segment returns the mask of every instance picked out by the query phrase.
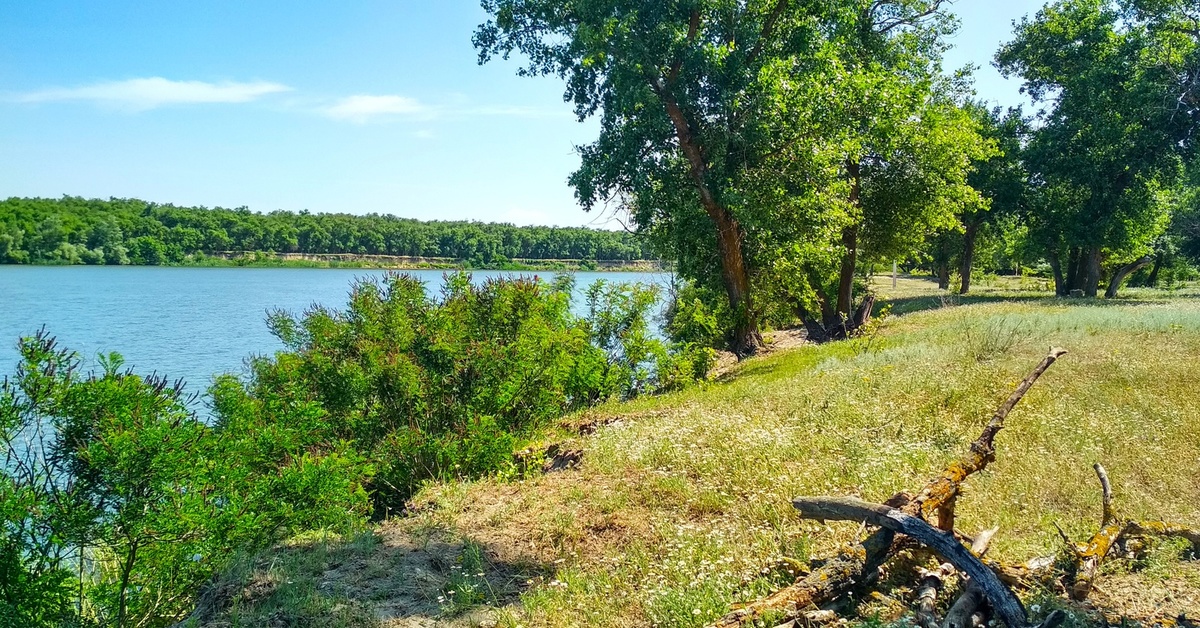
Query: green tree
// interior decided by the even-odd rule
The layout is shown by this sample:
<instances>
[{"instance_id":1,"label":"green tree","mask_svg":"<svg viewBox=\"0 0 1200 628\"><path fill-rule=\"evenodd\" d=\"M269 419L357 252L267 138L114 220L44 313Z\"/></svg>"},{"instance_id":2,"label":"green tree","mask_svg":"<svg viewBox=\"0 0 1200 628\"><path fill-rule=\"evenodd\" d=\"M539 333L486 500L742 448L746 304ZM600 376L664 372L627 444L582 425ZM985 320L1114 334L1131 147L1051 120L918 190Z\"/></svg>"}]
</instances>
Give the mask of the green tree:
<instances>
[{"instance_id":1,"label":"green tree","mask_svg":"<svg viewBox=\"0 0 1200 628\"><path fill-rule=\"evenodd\" d=\"M1130 264L1140 264L1169 224L1164 193L1177 183L1183 156L1194 149L1197 116L1196 107L1197 38L1193 22L1189 29L1185 15L1196 10L1192 3L1169 1L1064 0L1047 6L1033 19L1021 20L1014 40L1001 48L996 60L1003 73L1022 77L1026 92L1047 107L1025 154L1034 185L1030 192L1031 234L1044 248L1053 269L1059 295L1076 290L1095 297L1106 265L1113 270L1108 293L1114 295Z\"/></svg>"},{"instance_id":2,"label":"green tree","mask_svg":"<svg viewBox=\"0 0 1200 628\"><path fill-rule=\"evenodd\" d=\"M579 119L601 115L600 138L582 149L582 167L570 178L579 199L588 209L619 194L637 207L639 227L652 230L657 222L692 230L699 226L692 213L698 208L707 219L707 236L691 230L696 243L714 242L715 266L736 321L731 345L740 356L755 353L761 341L742 224L747 210L732 193L747 165L764 158L770 147L756 114L772 105L777 83L784 78L787 59L800 60L820 37L816 18L826 17L802 6L762 0L734 4L715 0L649 3L636 0L568 2L560 0L483 0L482 5L492 17L474 35L481 62L520 51L531 60L521 74L558 74L567 81L566 98L573 102Z\"/></svg>"},{"instance_id":3,"label":"green tree","mask_svg":"<svg viewBox=\"0 0 1200 628\"><path fill-rule=\"evenodd\" d=\"M977 159L968 178L969 185L980 193L985 203L965 205L959 217L962 229L961 250L958 254L960 281L959 294L968 294L975 263L977 242L983 229L990 225L1002 225L1007 220L1018 215L1022 209L1028 175L1022 161L1022 142L1028 134L1028 126L1019 108L1002 112L1000 108L989 109L979 103L969 103L966 110L979 122L982 135L995 144L997 151L986 159Z\"/></svg>"},{"instance_id":4,"label":"green tree","mask_svg":"<svg viewBox=\"0 0 1200 628\"><path fill-rule=\"evenodd\" d=\"M944 210L924 211L939 204L902 201L898 179L939 199L971 194L961 182L974 141L942 141L958 127L946 112L933 113L949 101L935 97L941 37L950 27L937 0L863 0L832 5L763 0L740 3L707 0L650 3L635 1L483 0L491 19L475 33L482 62L519 51L531 59L521 74L560 74L567 82L566 96L581 119L600 115L600 137L582 150L582 165L570 180L586 208L616 197L632 210L637 227L677 260L679 272L694 280L724 289L733 321L732 346L739 355L752 354L760 342L757 326L772 293L804 301L823 291L824 278L792 281L778 277L780 263L800 269L829 262L829 229L842 230L844 277L853 278L859 226L866 222L867 204L876 209L876 246L891 246L882 218L905 224L905 233L946 222ZM851 294L846 281L829 311L848 311ZM903 146L896 126L917 119ZM866 176L880 184L870 189L871 203L863 204ZM948 149L961 149L959 156L941 163ZM931 129L939 117L948 123Z\"/></svg>"}]
</instances>

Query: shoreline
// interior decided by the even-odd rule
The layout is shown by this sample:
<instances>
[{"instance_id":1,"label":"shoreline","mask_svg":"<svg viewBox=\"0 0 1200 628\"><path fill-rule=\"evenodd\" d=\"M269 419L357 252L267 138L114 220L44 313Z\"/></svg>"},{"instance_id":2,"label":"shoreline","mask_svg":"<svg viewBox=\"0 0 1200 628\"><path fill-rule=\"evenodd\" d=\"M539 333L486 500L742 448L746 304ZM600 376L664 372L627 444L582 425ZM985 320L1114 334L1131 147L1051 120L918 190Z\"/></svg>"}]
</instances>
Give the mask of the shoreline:
<instances>
[{"instance_id":1,"label":"shoreline","mask_svg":"<svg viewBox=\"0 0 1200 628\"><path fill-rule=\"evenodd\" d=\"M587 272L662 272L668 270L667 265L658 260L577 260L555 259L551 260L517 259L487 262L450 258L344 254L320 254L223 251L187 257L183 262L160 264L125 264L132 267L225 268L236 267L265 268L359 269L404 270L570 271ZM4 263L0 266L46 267L53 266L90 266L86 264Z\"/></svg>"}]
</instances>

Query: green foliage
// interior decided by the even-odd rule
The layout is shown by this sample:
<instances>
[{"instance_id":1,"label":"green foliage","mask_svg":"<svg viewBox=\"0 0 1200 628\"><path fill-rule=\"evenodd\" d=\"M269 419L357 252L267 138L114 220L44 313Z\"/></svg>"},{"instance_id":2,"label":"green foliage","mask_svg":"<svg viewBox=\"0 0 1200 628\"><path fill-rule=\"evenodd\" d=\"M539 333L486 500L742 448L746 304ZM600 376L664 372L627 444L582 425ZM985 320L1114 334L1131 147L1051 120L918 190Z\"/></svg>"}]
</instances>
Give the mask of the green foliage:
<instances>
[{"instance_id":1,"label":"green foliage","mask_svg":"<svg viewBox=\"0 0 1200 628\"><path fill-rule=\"evenodd\" d=\"M672 341L706 347L718 347L722 345L722 333L730 327L725 321L728 314L720 298L711 291L690 282L684 282L675 286L672 297L665 314L665 332Z\"/></svg>"},{"instance_id":2,"label":"green foliage","mask_svg":"<svg viewBox=\"0 0 1200 628\"><path fill-rule=\"evenodd\" d=\"M262 264L269 260L256 258L255 252L318 254L382 255L465 260L470 267L506 267L512 259L537 260L584 260L580 267L594 270L597 261L625 261L649 259L649 253L640 240L625 232L577 228L517 227L510 224L438 221L426 222L378 214L359 215L277 211L264 214L239 209L179 207L129 199L100 200L65 197L60 199L12 198L0 201L0 263L87 264L131 264L154 265L202 263L205 254L216 252L244 253L243 259Z\"/></svg>"},{"instance_id":3,"label":"green foliage","mask_svg":"<svg viewBox=\"0 0 1200 628\"><path fill-rule=\"evenodd\" d=\"M420 280L401 273L355 283L345 312L316 307L298 316L276 311L268 318L271 328L288 350L252 361L252 376L245 384L226 376L211 389L218 428L238 439L254 439L260 444L242 457L265 470L303 451L355 451L372 462L374 474L367 486L379 515L402 508L405 500L423 482L432 478L472 477L497 472L515 472L512 454L523 437L563 414L614 396L623 398L682 386L696 378L704 353L686 348L673 349L652 334L648 319L657 299L654 290L634 285L599 283L589 289L589 318L580 320L569 312L573 279L567 276L548 283L533 279L502 279L474 285L466 273L448 274L440 297L431 297Z\"/></svg>"},{"instance_id":4,"label":"green foliage","mask_svg":"<svg viewBox=\"0 0 1200 628\"><path fill-rule=\"evenodd\" d=\"M0 543L5 549L0 560L0 620L13 618L18 626L53 626L77 624L163 626L185 614L200 586L238 550L260 548L295 530L323 526L346 526L361 522L368 503L361 482L371 469L352 452L291 449L287 461L267 468L253 465L253 455L259 447L281 448L286 444L264 442L271 434L234 434L207 427L190 411L180 383L123 371L119 354L100 355L100 373L81 374L78 355L62 349L44 332L20 342L22 361L14 378L0 386L0 442L5 462L0 471Z\"/></svg>"},{"instance_id":5,"label":"green foliage","mask_svg":"<svg viewBox=\"0 0 1200 628\"><path fill-rule=\"evenodd\" d=\"M996 60L1004 73L1021 77L1034 100L1046 104L1041 123L1027 147L1027 165L1032 174L1030 224L1032 233L1056 267L1059 293L1078 288L1094 297L1103 265L1118 266L1145 255L1167 227L1168 208L1163 193L1178 184L1182 161L1194 151L1199 108L1193 78L1200 62L1200 39L1174 27L1188 20L1188 3L1117 0L1060 0L1018 24L1015 39L1000 50Z\"/></svg>"},{"instance_id":6,"label":"green foliage","mask_svg":"<svg viewBox=\"0 0 1200 628\"><path fill-rule=\"evenodd\" d=\"M479 28L474 39L482 61L519 52L531 59L521 74L561 76L579 117L599 116L600 136L582 150L582 164L570 179L582 204L589 208L617 194L626 200L635 224L663 256L676 261L679 274L727 300L729 340L741 352L762 316L825 311L843 258L860 252L884 258L919 247L929 232L953 225L955 212L983 201L965 180L973 159L985 158L991 148L956 104L966 91L963 79L941 76L942 37L953 30L953 20L931 2L903 0L833 4L711 1L672 3L540 0L485 0L491 20ZM842 283L853 282L855 273L843 274Z\"/></svg>"}]
</instances>

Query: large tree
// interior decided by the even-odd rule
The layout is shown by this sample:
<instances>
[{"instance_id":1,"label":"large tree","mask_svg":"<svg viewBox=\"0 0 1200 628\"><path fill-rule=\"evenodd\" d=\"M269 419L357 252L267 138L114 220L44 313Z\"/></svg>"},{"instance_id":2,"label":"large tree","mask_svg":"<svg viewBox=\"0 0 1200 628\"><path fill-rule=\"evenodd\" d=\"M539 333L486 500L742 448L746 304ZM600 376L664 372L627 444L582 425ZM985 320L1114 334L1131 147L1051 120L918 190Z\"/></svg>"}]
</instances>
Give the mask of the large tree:
<instances>
[{"instance_id":1,"label":"large tree","mask_svg":"<svg viewBox=\"0 0 1200 628\"><path fill-rule=\"evenodd\" d=\"M1132 264L1138 265L1167 226L1167 209L1162 192L1177 182L1182 154L1192 150L1198 113L1196 29L1194 4L1175 0L1061 0L1018 24L1015 39L1000 50L996 61L1003 72L1023 78L1026 92L1046 108L1026 153L1031 175L1031 233L1046 249L1060 295L1076 290L1095 297L1106 265L1113 270L1109 292L1112 296Z\"/></svg>"},{"instance_id":2,"label":"large tree","mask_svg":"<svg viewBox=\"0 0 1200 628\"><path fill-rule=\"evenodd\" d=\"M821 88L834 71L870 66L884 49L876 44L897 38L937 13L941 0L860 0L837 3L815 3L784 0L483 0L482 5L492 18L475 33L481 62L518 51L528 59L523 75L560 75L567 83L566 99L574 103L579 119L600 115L599 139L581 149L582 164L571 180L585 209L616 198L633 208L638 227L674 244L682 274L705 283L710 279L707 270L717 270L733 316L732 348L741 356L755 352L761 341L757 325L763 306L755 296L756 262L784 249L813 253L831 225L853 221L845 201L822 207L812 199L822 197L829 172L828 143L820 146L829 116L801 97ZM863 41L862 46L846 47L850 40ZM884 71L903 71L885 64Z\"/></svg>"},{"instance_id":3,"label":"large tree","mask_svg":"<svg viewBox=\"0 0 1200 628\"><path fill-rule=\"evenodd\" d=\"M986 202L964 206L959 218L962 230L961 247L958 256L960 279L959 294L967 294L970 290L978 238L985 227L998 224L1019 214L1023 206L1024 193L1028 175L1022 161L1022 143L1028 132L1028 126L1019 108L1004 112L998 107L990 109L979 103L969 103L966 108L979 124L983 136L995 144L997 150L987 158L976 161L968 180L971 187L978 191Z\"/></svg>"}]
</instances>

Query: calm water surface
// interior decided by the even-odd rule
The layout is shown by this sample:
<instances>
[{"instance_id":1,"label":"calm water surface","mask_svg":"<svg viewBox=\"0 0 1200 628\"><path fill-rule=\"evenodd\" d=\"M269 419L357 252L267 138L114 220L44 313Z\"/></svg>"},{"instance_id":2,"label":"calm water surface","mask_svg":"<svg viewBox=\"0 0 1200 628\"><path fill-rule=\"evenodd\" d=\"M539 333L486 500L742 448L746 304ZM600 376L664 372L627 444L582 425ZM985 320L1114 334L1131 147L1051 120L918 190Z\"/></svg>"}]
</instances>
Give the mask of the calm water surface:
<instances>
[{"instance_id":1,"label":"calm water surface","mask_svg":"<svg viewBox=\"0 0 1200 628\"><path fill-rule=\"evenodd\" d=\"M17 338L34 333L44 325L63 347L79 352L91 369L99 352L120 351L129 367L140 373L155 372L188 381L190 391L203 390L216 373L244 373L244 359L253 354L269 354L283 347L265 326L266 311L276 308L299 312L315 303L338 308L345 306L350 285L355 277L380 276L384 271L345 269L199 268L141 267L40 267L0 265L0 378L13 372L19 358L16 348ZM580 313L583 307L582 290L598 279L645 282L666 286L672 277L665 273L579 273L573 309ZM431 293L441 289L442 271L407 271L423 280ZM472 273L475 281L516 273L479 271Z\"/></svg>"}]
</instances>

